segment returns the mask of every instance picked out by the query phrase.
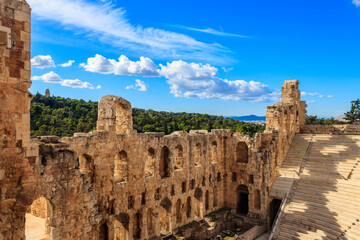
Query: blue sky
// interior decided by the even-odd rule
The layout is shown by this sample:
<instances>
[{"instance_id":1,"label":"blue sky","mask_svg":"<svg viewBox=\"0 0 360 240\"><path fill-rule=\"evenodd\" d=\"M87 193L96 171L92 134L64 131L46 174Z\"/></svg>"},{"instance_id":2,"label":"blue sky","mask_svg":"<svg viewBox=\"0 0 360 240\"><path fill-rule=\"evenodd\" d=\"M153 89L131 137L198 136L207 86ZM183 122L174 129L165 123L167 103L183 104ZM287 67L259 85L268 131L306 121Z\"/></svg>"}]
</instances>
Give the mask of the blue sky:
<instances>
[{"instance_id":1,"label":"blue sky","mask_svg":"<svg viewBox=\"0 0 360 240\"><path fill-rule=\"evenodd\" d=\"M80 99L97 101L104 95L110 94L120 96L130 101L133 107L178 112L195 112L229 116L237 116L253 114L265 115L266 106L279 101L279 91L284 80L299 79L303 100L308 101L308 114L324 117L340 116L350 108L350 101L359 98L360 78L360 0L294 0L288 1L222 0L175 1L161 0L154 1L134 0L27 0L33 10L32 17L32 93L44 93L48 87L53 95Z\"/></svg>"}]
</instances>

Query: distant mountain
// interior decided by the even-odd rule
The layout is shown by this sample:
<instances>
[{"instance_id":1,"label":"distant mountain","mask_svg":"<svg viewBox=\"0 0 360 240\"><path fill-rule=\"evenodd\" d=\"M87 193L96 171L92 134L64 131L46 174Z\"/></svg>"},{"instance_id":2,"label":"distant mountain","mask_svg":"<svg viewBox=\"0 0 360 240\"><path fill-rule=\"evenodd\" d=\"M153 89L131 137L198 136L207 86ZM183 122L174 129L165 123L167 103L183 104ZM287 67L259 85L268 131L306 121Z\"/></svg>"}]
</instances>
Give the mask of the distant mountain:
<instances>
[{"instance_id":1,"label":"distant mountain","mask_svg":"<svg viewBox=\"0 0 360 240\"><path fill-rule=\"evenodd\" d=\"M249 121L253 122L254 121L266 121L266 117L264 116L249 115L247 116L229 116L229 118L230 118L241 121Z\"/></svg>"}]
</instances>

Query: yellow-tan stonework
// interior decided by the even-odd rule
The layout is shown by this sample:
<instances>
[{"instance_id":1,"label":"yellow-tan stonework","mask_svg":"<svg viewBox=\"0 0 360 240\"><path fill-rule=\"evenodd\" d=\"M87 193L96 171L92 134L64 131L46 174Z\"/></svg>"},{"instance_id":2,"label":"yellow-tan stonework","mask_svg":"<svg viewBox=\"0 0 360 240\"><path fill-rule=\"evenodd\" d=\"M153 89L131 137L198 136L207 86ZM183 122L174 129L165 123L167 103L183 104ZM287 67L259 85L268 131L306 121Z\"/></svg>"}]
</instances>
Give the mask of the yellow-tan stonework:
<instances>
[{"instance_id":1,"label":"yellow-tan stonework","mask_svg":"<svg viewBox=\"0 0 360 240\"><path fill-rule=\"evenodd\" d=\"M23 0L0 0L0 28L11 31L11 44L0 44L0 239L25 239L25 214L35 200L35 209L29 211L46 217L46 239L127 239L155 239L213 211L225 207L244 211L245 221L254 224L266 224L271 227L270 191L295 135L301 131L342 131L341 126L330 129L305 129L304 122L306 111L306 104L300 100L299 81L285 81L281 93L281 101L267 108L266 131L251 137L225 130L178 132L167 135L160 133L137 133L132 126L132 110L130 102L116 96L104 96L99 102L97 130L90 133L77 133L73 137L59 138L54 136L30 138L30 103L32 96L28 90L30 86L30 6ZM37 199L41 199L42 206L46 204L46 209L36 209ZM241 202L238 197L246 193L248 198L248 203Z\"/></svg>"}]
</instances>

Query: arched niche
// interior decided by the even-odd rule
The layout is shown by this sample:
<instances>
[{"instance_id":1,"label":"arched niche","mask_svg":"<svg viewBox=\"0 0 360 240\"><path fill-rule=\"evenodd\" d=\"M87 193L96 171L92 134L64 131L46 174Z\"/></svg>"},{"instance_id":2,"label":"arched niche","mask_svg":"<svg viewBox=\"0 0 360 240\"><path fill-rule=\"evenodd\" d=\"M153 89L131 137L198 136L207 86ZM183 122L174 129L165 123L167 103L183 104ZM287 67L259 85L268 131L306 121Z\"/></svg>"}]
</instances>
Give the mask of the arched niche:
<instances>
[{"instance_id":1,"label":"arched niche","mask_svg":"<svg viewBox=\"0 0 360 240\"><path fill-rule=\"evenodd\" d=\"M53 208L49 200L44 197L40 197L34 201L27 209L25 217L25 235L27 239L33 239L37 237L44 238L49 240L53 239L52 234L57 232L52 225L53 223Z\"/></svg>"},{"instance_id":2,"label":"arched niche","mask_svg":"<svg viewBox=\"0 0 360 240\"><path fill-rule=\"evenodd\" d=\"M249 192L247 186L243 185L239 185L236 190L237 200L236 209L238 214L247 215L249 208Z\"/></svg>"},{"instance_id":3,"label":"arched niche","mask_svg":"<svg viewBox=\"0 0 360 240\"><path fill-rule=\"evenodd\" d=\"M244 142L238 142L236 146L236 161L242 163L248 163L248 145Z\"/></svg>"},{"instance_id":4,"label":"arched niche","mask_svg":"<svg viewBox=\"0 0 360 240\"><path fill-rule=\"evenodd\" d=\"M218 156L217 143L218 142L214 141L211 144L211 162L213 163L217 163L218 160Z\"/></svg>"},{"instance_id":5,"label":"arched niche","mask_svg":"<svg viewBox=\"0 0 360 240\"><path fill-rule=\"evenodd\" d=\"M170 153L169 149L165 146L161 149L161 152L159 164L159 173L161 177L161 178L165 178L170 176L170 171L169 167L170 163Z\"/></svg>"},{"instance_id":6,"label":"arched niche","mask_svg":"<svg viewBox=\"0 0 360 240\"><path fill-rule=\"evenodd\" d=\"M195 145L194 154L194 162L195 166L201 166L202 164L202 148L200 143L198 143Z\"/></svg>"},{"instance_id":7,"label":"arched niche","mask_svg":"<svg viewBox=\"0 0 360 240\"><path fill-rule=\"evenodd\" d=\"M146 177L151 176L153 176L155 171L155 150L153 148L149 148L146 155L145 170L145 175Z\"/></svg>"},{"instance_id":8,"label":"arched niche","mask_svg":"<svg viewBox=\"0 0 360 240\"><path fill-rule=\"evenodd\" d=\"M174 167L175 171L177 169L183 169L184 162L183 157L183 147L181 145L177 145L175 148L174 157Z\"/></svg>"},{"instance_id":9,"label":"arched niche","mask_svg":"<svg viewBox=\"0 0 360 240\"><path fill-rule=\"evenodd\" d=\"M129 162L127 153L123 150L122 151L117 154L116 154L115 158L114 177L117 182L124 182L128 181L128 160Z\"/></svg>"}]
</instances>

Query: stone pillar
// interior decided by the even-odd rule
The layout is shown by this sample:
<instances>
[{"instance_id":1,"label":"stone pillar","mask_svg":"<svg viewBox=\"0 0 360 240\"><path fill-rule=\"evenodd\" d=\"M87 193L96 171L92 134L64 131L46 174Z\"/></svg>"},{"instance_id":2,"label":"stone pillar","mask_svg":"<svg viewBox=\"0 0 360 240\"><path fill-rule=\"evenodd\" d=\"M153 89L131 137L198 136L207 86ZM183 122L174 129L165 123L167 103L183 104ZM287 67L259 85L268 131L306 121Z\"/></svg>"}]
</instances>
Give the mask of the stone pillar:
<instances>
[{"instance_id":1,"label":"stone pillar","mask_svg":"<svg viewBox=\"0 0 360 240\"><path fill-rule=\"evenodd\" d=\"M123 98L117 96L107 95L102 97L99 103L98 108L98 113L97 130L104 131L112 131L118 134L128 134L132 133L133 129L132 110L131 104Z\"/></svg>"},{"instance_id":2,"label":"stone pillar","mask_svg":"<svg viewBox=\"0 0 360 240\"><path fill-rule=\"evenodd\" d=\"M30 55L31 9L25 0L0 0L0 187L1 191L0 202L0 239L25 239L24 232L25 202L16 198L22 190L22 181L26 176L25 172L29 161L34 161L34 156L36 156L36 149L32 149L30 145L30 103L32 96L28 90L32 84L30 78L31 72Z\"/></svg>"}]
</instances>

